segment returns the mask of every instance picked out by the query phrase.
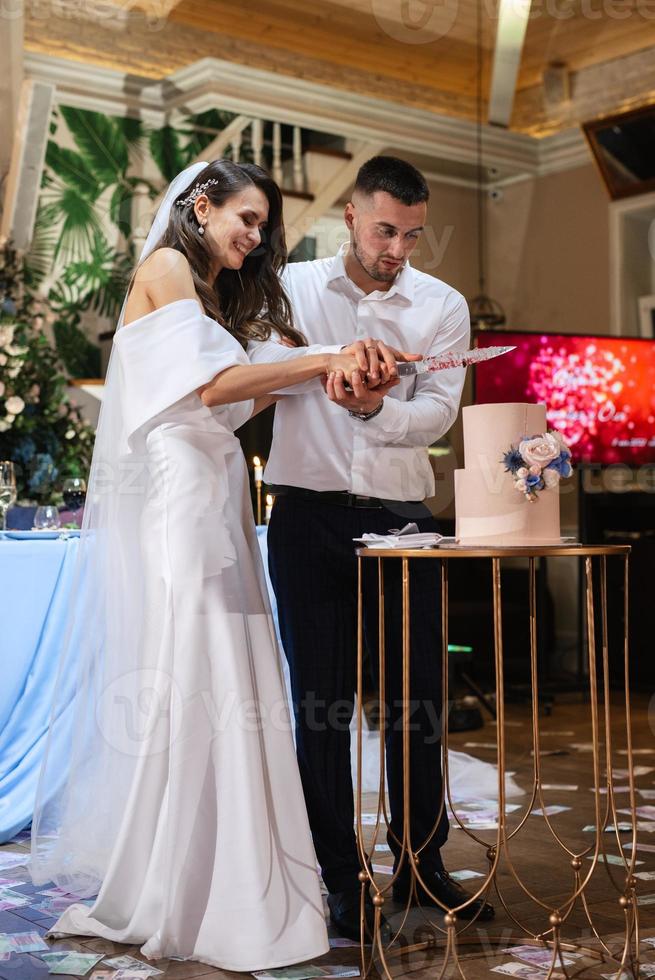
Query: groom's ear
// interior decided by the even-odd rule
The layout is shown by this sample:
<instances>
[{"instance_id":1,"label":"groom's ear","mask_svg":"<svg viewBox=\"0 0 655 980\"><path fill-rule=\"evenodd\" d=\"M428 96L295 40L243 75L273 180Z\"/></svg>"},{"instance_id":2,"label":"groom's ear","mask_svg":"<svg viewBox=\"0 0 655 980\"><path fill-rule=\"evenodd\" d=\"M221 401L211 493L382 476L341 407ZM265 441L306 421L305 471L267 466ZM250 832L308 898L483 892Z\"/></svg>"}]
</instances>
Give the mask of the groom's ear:
<instances>
[{"instance_id":1,"label":"groom's ear","mask_svg":"<svg viewBox=\"0 0 655 980\"><path fill-rule=\"evenodd\" d=\"M353 203L349 201L346 205L344 211L344 219L348 230L352 230L353 228L355 211L355 207Z\"/></svg>"}]
</instances>

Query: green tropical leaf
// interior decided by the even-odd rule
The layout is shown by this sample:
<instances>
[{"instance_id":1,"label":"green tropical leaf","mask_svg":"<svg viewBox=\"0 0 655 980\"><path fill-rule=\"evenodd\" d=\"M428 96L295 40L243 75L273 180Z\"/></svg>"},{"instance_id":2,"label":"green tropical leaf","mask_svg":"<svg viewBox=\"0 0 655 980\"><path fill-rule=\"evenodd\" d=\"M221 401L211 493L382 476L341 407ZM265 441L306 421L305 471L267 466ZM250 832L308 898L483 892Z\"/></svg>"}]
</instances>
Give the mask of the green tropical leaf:
<instances>
[{"instance_id":1,"label":"green tropical leaf","mask_svg":"<svg viewBox=\"0 0 655 980\"><path fill-rule=\"evenodd\" d=\"M114 250L102 235L97 235L90 260L69 264L62 279L60 295L60 308L72 305L72 297L75 296L78 309L91 309L103 316L118 316L132 271L132 261L129 255Z\"/></svg>"},{"instance_id":2,"label":"green tropical leaf","mask_svg":"<svg viewBox=\"0 0 655 980\"><path fill-rule=\"evenodd\" d=\"M84 195L95 200L99 193L99 187L93 173L82 155L72 150L60 146L52 141L48 141L46 156L46 163L63 182L77 189Z\"/></svg>"},{"instance_id":3,"label":"green tropical leaf","mask_svg":"<svg viewBox=\"0 0 655 980\"><path fill-rule=\"evenodd\" d=\"M92 250L95 235L99 233L99 221L93 202L73 188L64 186L59 194L54 195L50 194L48 202L43 205L42 216L44 221L59 225L59 236L55 248L53 257L54 261L61 256L62 259L76 261L88 256Z\"/></svg>"},{"instance_id":4,"label":"green tropical leaf","mask_svg":"<svg viewBox=\"0 0 655 980\"><path fill-rule=\"evenodd\" d=\"M129 238L132 230L132 205L135 188L133 184L126 184L122 183L117 185L113 192L110 200L109 211L110 217L113 223L117 225L121 233L125 238Z\"/></svg>"},{"instance_id":5,"label":"green tropical leaf","mask_svg":"<svg viewBox=\"0 0 655 980\"><path fill-rule=\"evenodd\" d=\"M76 284L70 284L62 278L57 280L48 293L48 301L54 312L63 317L71 317L74 311L79 321L79 314L83 309L82 302Z\"/></svg>"},{"instance_id":6,"label":"green tropical leaf","mask_svg":"<svg viewBox=\"0 0 655 980\"><path fill-rule=\"evenodd\" d=\"M165 126L160 129L152 130L149 135L150 151L154 161L167 181L171 181L187 165L189 157L181 147L177 131L169 126Z\"/></svg>"},{"instance_id":7,"label":"green tropical leaf","mask_svg":"<svg viewBox=\"0 0 655 980\"><path fill-rule=\"evenodd\" d=\"M122 132L129 147L135 144L144 138L145 134L145 129L143 123L140 119L131 117L113 117L117 125Z\"/></svg>"},{"instance_id":8,"label":"green tropical leaf","mask_svg":"<svg viewBox=\"0 0 655 980\"><path fill-rule=\"evenodd\" d=\"M37 212L29 252L25 258L25 271L33 285L38 286L51 270L58 236L56 228L43 218L43 206L40 202Z\"/></svg>"},{"instance_id":9,"label":"green tropical leaf","mask_svg":"<svg viewBox=\"0 0 655 980\"><path fill-rule=\"evenodd\" d=\"M146 134L146 128L141 120L136 118L119 117L115 117L116 124L122 132L128 147L129 160L139 162L145 158L145 152L147 145Z\"/></svg>"},{"instance_id":10,"label":"green tropical leaf","mask_svg":"<svg viewBox=\"0 0 655 980\"><path fill-rule=\"evenodd\" d=\"M61 113L78 147L102 187L112 184L124 174L128 165L128 143L121 127L114 118L97 112L65 106L61 106Z\"/></svg>"},{"instance_id":11,"label":"green tropical leaf","mask_svg":"<svg viewBox=\"0 0 655 980\"><path fill-rule=\"evenodd\" d=\"M57 350L72 378L94 378L100 376L100 349L89 341L85 334L72 322L63 319L54 324L54 333Z\"/></svg>"}]
</instances>

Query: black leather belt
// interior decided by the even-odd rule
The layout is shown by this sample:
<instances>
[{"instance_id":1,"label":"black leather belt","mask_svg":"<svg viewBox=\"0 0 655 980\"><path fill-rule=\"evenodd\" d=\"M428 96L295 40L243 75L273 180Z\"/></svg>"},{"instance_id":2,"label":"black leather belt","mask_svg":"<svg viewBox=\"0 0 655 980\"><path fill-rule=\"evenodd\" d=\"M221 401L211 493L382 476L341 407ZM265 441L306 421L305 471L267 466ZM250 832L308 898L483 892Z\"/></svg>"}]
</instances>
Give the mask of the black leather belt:
<instances>
[{"instance_id":1,"label":"black leather belt","mask_svg":"<svg viewBox=\"0 0 655 980\"><path fill-rule=\"evenodd\" d=\"M286 496L301 499L310 500L316 503L335 504L341 506L356 508L382 509L384 505L383 501L378 498L370 496L350 493L346 491L319 491L291 486L279 485L268 485L267 489L275 496Z\"/></svg>"}]
</instances>

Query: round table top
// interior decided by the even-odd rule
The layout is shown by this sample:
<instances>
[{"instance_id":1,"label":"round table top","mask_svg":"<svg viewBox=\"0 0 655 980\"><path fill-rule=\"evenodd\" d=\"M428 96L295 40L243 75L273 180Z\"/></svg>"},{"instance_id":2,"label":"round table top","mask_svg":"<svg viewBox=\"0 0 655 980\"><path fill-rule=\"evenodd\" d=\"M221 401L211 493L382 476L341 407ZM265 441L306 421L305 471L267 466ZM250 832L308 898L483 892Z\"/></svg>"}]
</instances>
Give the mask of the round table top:
<instances>
[{"instance_id":1,"label":"round table top","mask_svg":"<svg viewBox=\"0 0 655 980\"><path fill-rule=\"evenodd\" d=\"M552 545L526 545L514 546L488 545L478 546L450 543L437 547L422 549L377 548L360 547L356 549L356 555L365 558L410 558L447 559L461 558L548 557L570 556L583 557L608 556L627 556L631 550L630 545L596 545L576 543L568 543Z\"/></svg>"}]
</instances>

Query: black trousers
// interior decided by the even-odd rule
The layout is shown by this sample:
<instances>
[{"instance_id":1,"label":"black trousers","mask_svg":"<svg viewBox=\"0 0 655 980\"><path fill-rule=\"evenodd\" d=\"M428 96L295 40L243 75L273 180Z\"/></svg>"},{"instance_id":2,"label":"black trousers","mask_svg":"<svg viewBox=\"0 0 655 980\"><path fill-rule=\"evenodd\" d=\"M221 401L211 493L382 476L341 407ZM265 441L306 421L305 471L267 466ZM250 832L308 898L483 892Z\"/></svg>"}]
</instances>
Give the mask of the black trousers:
<instances>
[{"instance_id":1,"label":"black trousers","mask_svg":"<svg viewBox=\"0 0 655 980\"><path fill-rule=\"evenodd\" d=\"M315 848L327 889L332 893L357 886L360 864L356 848L349 726L353 714L356 683L357 560L352 539L366 532L384 533L413 519L422 531L437 531L437 524L423 504L393 504L393 509L354 508L280 495L275 502L268 532L269 569L277 600L282 639L290 668L295 717L298 760ZM441 642L439 562L418 561L410 569L411 678L410 683L411 716L409 720L411 744L410 791L413 847L417 849L430 835L442 805L441 738ZM385 561L385 667L387 722L386 760L392 832L402 841L403 821L401 590L400 561ZM375 671L378 667L377 561L363 561L364 639ZM448 820L444 808L434 835L420 856L423 870L439 870L443 867L439 852L448 835ZM399 848L389 833L388 842L397 859Z\"/></svg>"}]
</instances>

